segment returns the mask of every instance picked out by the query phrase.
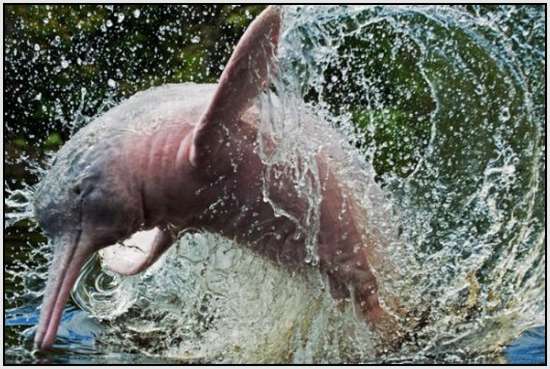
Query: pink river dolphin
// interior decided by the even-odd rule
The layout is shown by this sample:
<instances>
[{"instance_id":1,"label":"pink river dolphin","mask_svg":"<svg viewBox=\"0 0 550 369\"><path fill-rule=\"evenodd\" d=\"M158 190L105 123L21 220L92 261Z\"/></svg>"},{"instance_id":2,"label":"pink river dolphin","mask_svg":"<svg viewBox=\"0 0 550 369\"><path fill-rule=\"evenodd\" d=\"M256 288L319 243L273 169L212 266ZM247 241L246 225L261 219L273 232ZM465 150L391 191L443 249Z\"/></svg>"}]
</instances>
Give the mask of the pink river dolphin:
<instances>
[{"instance_id":1,"label":"pink river dolphin","mask_svg":"<svg viewBox=\"0 0 550 369\"><path fill-rule=\"evenodd\" d=\"M253 102L267 86L271 75L276 72L276 53L280 34L282 9L270 5L251 24L237 45L217 85L188 83L163 86L139 93L96 119L78 132L59 151L50 169L38 186L34 202L36 217L53 244L53 259L49 271L35 343L39 349L46 349L54 343L64 305L81 268L89 257L100 250L109 268L125 275L137 274L149 267L174 243L181 232L190 230L214 232L248 247L283 266L305 265L306 241L296 222L304 218L307 204L297 196L290 177L282 176L268 184L271 196L284 207L289 216L277 216L270 202L263 201L262 183L265 166L258 154L258 109ZM371 268L372 259L370 242L363 229L363 219L351 193L337 176L330 154L319 152L316 158L321 187L320 222L317 244L320 271L327 276L332 296L337 299L351 297L360 315L373 327L392 327L391 318L379 302L377 281ZM137 243L141 249L109 247L123 242Z\"/></svg>"}]
</instances>

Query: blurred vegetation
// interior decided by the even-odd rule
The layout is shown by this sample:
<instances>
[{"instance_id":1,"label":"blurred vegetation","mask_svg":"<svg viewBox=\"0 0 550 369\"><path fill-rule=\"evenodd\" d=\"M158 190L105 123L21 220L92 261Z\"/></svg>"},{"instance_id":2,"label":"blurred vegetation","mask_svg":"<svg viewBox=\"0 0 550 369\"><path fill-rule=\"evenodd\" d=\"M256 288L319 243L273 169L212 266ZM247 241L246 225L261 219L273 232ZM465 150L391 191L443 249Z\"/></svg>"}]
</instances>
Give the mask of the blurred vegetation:
<instances>
[{"instance_id":1,"label":"blurred vegetation","mask_svg":"<svg viewBox=\"0 0 550 369\"><path fill-rule=\"evenodd\" d=\"M365 150L374 149L371 159L376 172L379 176L388 173L402 177L409 175L414 169L428 143L430 131L430 115L435 108L435 104L430 87L420 71L418 62L421 58L419 47L407 35L398 32L385 21L364 26L360 34L369 36L361 38L350 36L345 37L337 53L343 57L323 72L326 82L320 97L310 91L309 96L314 100L321 99L329 104L334 113L351 112L356 131L365 139L357 145Z\"/></svg>"}]
</instances>

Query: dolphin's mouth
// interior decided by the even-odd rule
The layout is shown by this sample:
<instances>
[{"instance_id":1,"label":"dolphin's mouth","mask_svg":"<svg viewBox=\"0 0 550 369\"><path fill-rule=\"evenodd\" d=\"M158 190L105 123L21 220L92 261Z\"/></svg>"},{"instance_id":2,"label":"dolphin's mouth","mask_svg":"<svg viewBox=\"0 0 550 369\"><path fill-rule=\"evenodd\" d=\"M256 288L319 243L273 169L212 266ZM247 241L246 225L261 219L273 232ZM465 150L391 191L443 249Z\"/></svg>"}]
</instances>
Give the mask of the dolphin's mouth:
<instances>
[{"instance_id":1,"label":"dolphin's mouth","mask_svg":"<svg viewBox=\"0 0 550 369\"><path fill-rule=\"evenodd\" d=\"M35 345L40 349L47 349L54 343L63 310L71 289L77 278L81 268L87 258L83 251L85 248L80 245L80 231L73 242L65 243L59 245L54 253L54 261L48 273L49 276L42 304L42 310L35 338Z\"/></svg>"}]
</instances>

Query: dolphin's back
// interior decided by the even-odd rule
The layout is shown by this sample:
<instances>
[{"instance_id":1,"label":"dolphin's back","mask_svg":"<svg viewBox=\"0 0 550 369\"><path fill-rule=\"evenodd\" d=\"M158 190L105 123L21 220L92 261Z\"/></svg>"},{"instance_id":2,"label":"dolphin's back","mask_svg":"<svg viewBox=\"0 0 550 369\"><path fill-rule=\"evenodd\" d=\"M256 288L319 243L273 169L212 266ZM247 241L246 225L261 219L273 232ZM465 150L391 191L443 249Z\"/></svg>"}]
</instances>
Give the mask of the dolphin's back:
<instances>
[{"instance_id":1,"label":"dolphin's back","mask_svg":"<svg viewBox=\"0 0 550 369\"><path fill-rule=\"evenodd\" d=\"M168 123L196 124L212 97L216 88L216 84L181 83L183 84L168 84L153 88L137 93L110 110L100 115L78 131L58 152L45 178L42 179L38 189L50 192L53 196L45 196L53 199L60 196L54 196L55 192L64 191L78 181L79 177L86 175L87 168L108 158L120 148L121 140L126 134L146 134Z\"/></svg>"},{"instance_id":2,"label":"dolphin's back","mask_svg":"<svg viewBox=\"0 0 550 369\"><path fill-rule=\"evenodd\" d=\"M203 113L214 93L217 84L205 84L183 83L181 84L167 84L139 92L95 119L88 125L79 131L76 135L88 135L95 130L97 135L104 136L110 136L131 131L139 132L154 129L160 124L168 121L181 120L189 124L195 124L197 119Z\"/></svg>"},{"instance_id":3,"label":"dolphin's back","mask_svg":"<svg viewBox=\"0 0 550 369\"><path fill-rule=\"evenodd\" d=\"M168 123L180 122L184 124L195 124L211 99L216 87L214 84L181 83L183 84L168 84L153 88L137 93L110 110L100 115L78 131L61 149L57 154L58 159L67 158L74 155L83 156L84 161L89 161L85 157L86 148L92 148L102 144L108 147L118 146L120 138L128 134L145 134L157 129L162 125Z\"/></svg>"},{"instance_id":4,"label":"dolphin's back","mask_svg":"<svg viewBox=\"0 0 550 369\"><path fill-rule=\"evenodd\" d=\"M118 127L115 128L142 129L146 129L154 126L167 120L182 118L190 121L188 123L195 124L197 119L204 111L213 96L217 84L205 84L183 83L181 84L168 84L153 88L137 93L130 98L111 110L100 118L117 121L112 123Z\"/></svg>"}]
</instances>

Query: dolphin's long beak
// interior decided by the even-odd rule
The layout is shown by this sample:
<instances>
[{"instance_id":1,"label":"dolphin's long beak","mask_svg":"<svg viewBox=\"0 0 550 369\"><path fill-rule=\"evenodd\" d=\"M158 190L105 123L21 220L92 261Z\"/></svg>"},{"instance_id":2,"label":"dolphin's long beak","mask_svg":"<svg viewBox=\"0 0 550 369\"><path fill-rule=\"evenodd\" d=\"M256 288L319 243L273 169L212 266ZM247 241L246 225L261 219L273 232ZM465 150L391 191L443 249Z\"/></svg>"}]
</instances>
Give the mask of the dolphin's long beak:
<instances>
[{"instance_id":1,"label":"dolphin's long beak","mask_svg":"<svg viewBox=\"0 0 550 369\"><path fill-rule=\"evenodd\" d=\"M90 248L83 244L86 241L81 238L81 234L79 231L76 235L63 237L54 243L54 255L53 262L49 269L47 285L43 299L40 318L35 338L35 344L38 349L47 349L53 344L56 335L63 310L71 289L79 274L80 270L87 258L91 255Z\"/></svg>"}]
</instances>

